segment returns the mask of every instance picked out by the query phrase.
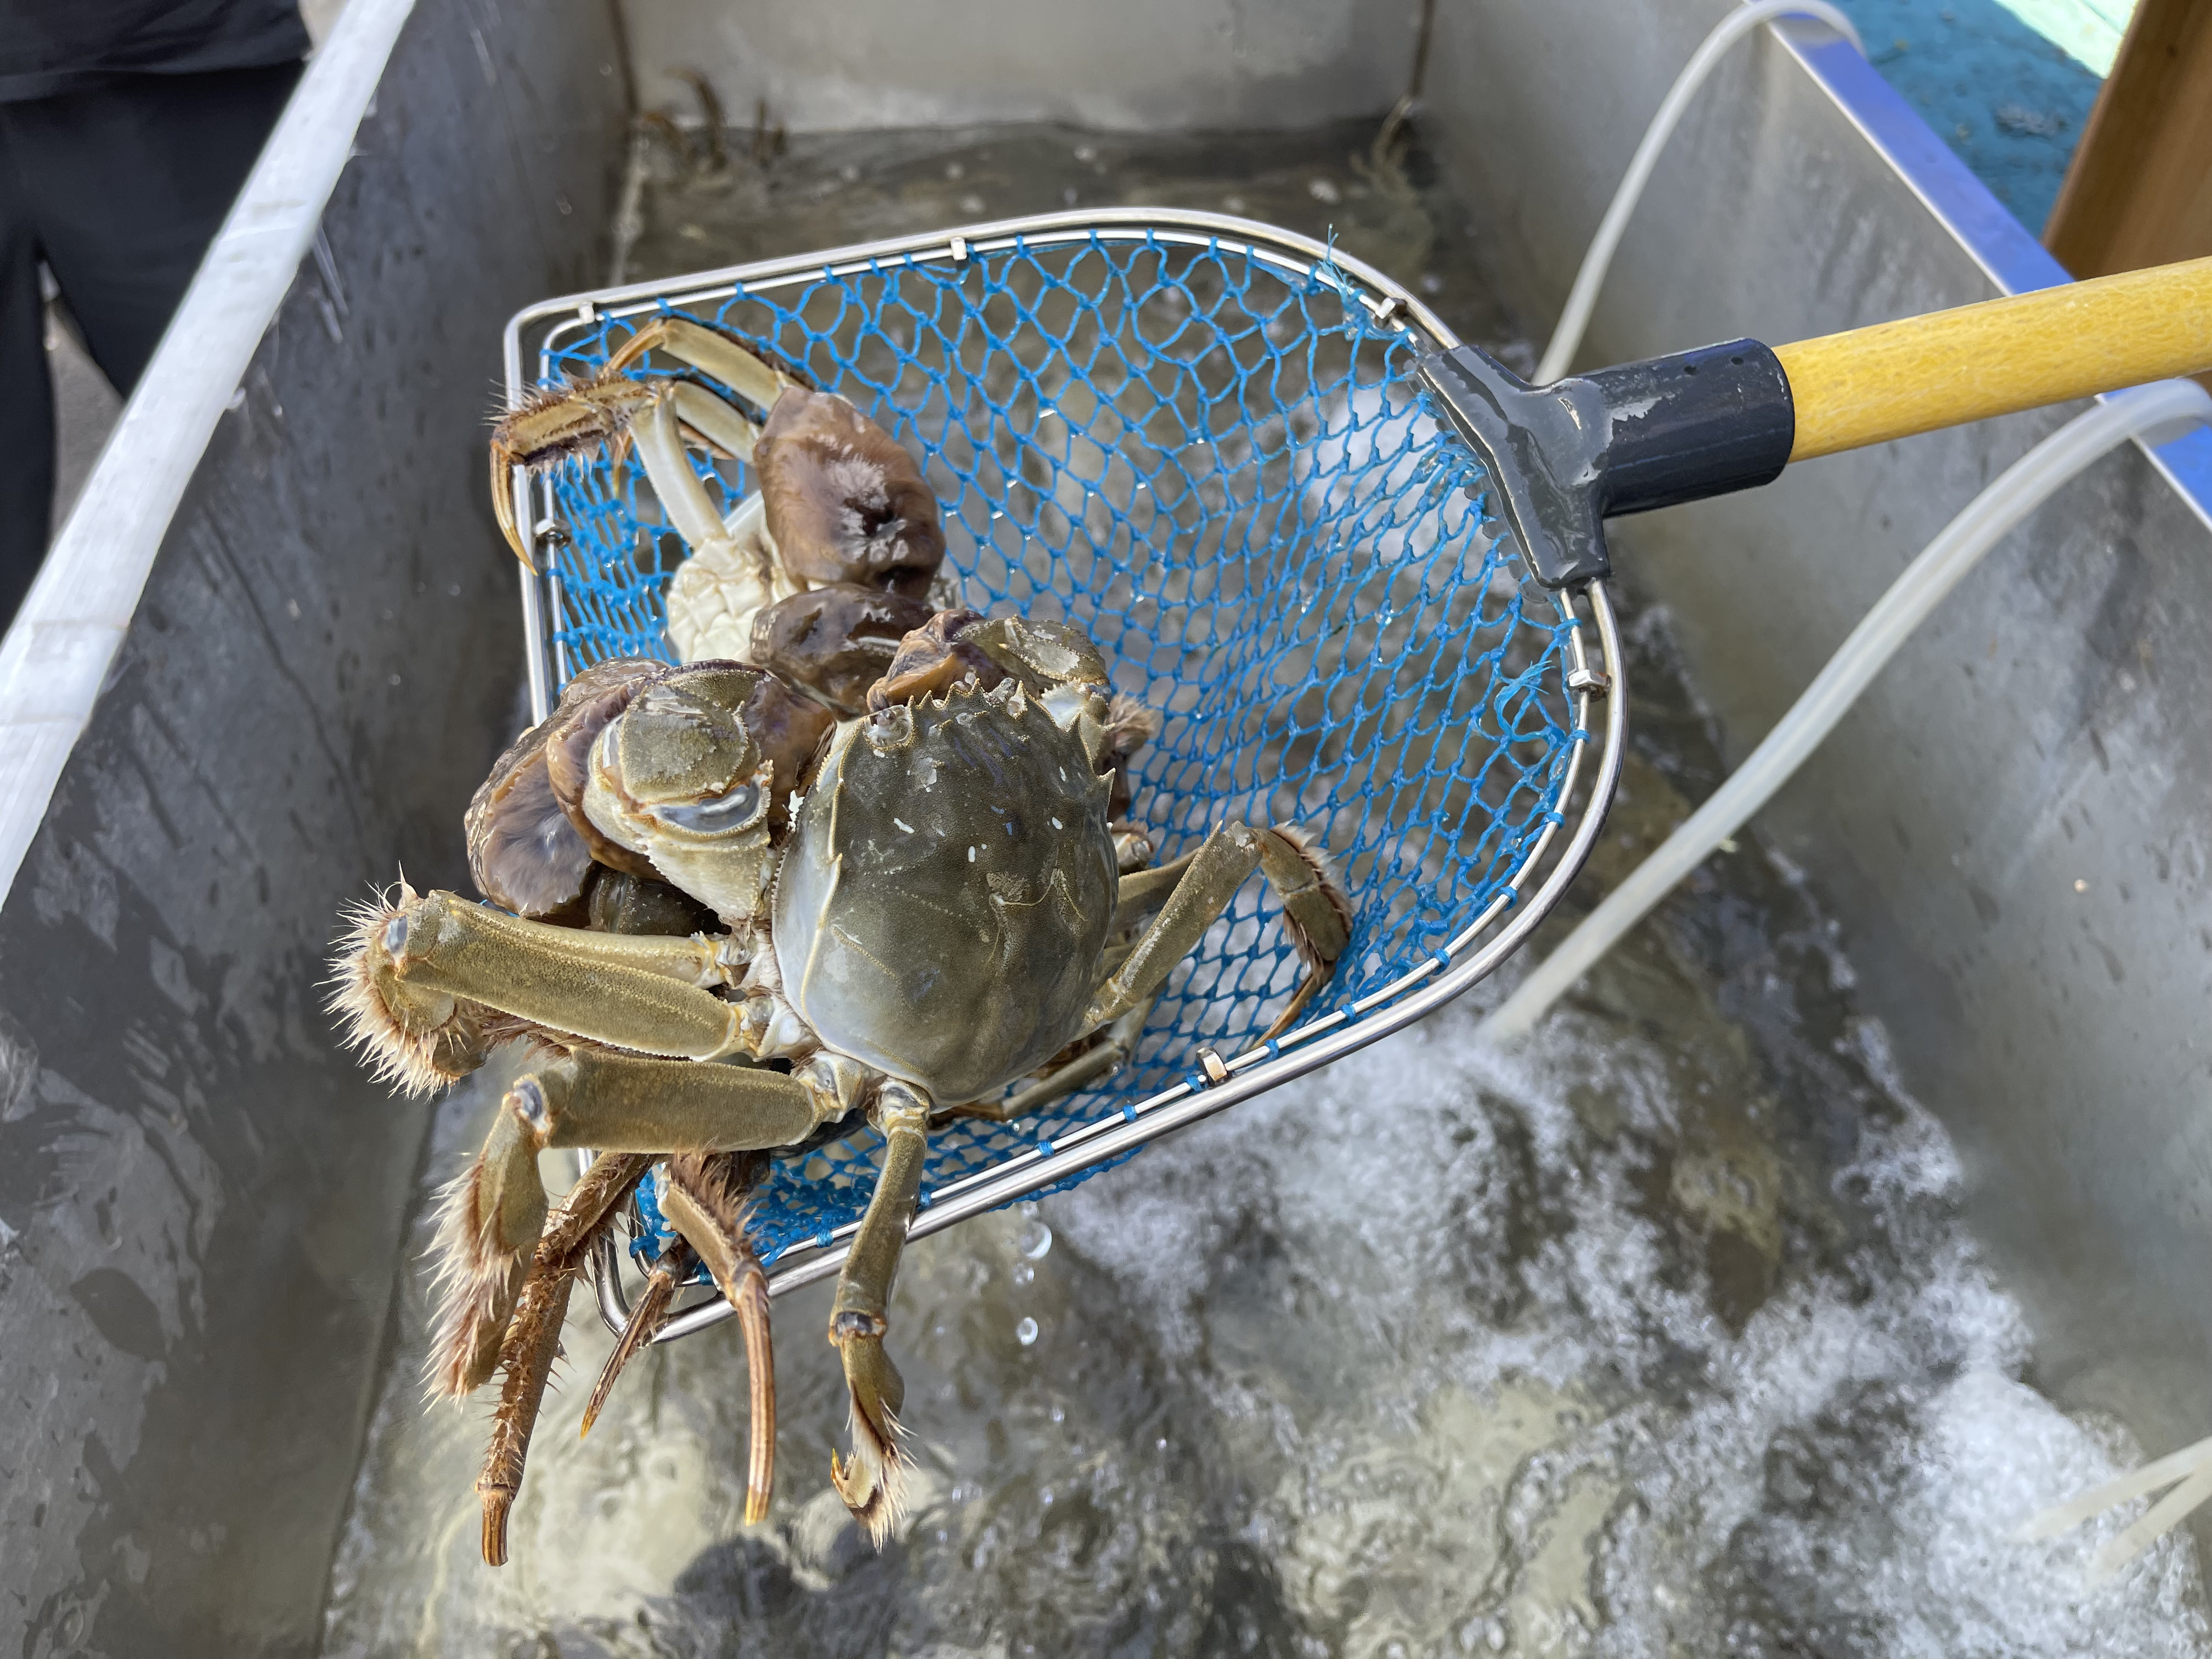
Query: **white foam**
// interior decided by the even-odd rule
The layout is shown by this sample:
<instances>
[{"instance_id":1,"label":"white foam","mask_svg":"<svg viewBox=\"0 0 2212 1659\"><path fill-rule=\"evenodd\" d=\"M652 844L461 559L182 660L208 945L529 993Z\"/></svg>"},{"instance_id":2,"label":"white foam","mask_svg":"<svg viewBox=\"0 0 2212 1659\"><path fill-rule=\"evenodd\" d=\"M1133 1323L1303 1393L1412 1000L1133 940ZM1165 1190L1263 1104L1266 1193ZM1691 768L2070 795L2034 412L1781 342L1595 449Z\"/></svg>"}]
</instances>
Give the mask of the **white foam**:
<instances>
[{"instance_id":1,"label":"white foam","mask_svg":"<svg viewBox=\"0 0 2212 1659\"><path fill-rule=\"evenodd\" d=\"M1481 1651L1504 1630L1523 1652L1826 1651L1881 1654L2204 1653L2209 1646L2193 1547L2170 1538L2117 1585L2092 1593L2087 1563L2119 1518L2036 1547L2008 1541L2027 1515L2110 1474L2113 1451L2018 1380L2029 1348L2019 1307L1992 1283L1953 1213L1960 1164L1939 1123L1902 1089L1878 1025L1857 1021L1850 1045L1888 1108L1863 1120L1857 1154L1832 1182L1873 1235L1842 1269L1790 1277L1732 1334L1648 1202L1650 1163L1691 1108L1670 1091L1662 1055L1640 1039L1571 1012L1533 1049L1509 1060L1473 1047L1471 1011L1450 1013L1193 1137L1168 1169L1085 1187L1050 1207L1061 1235L1150 1309L1226 1418L1268 1407L1278 1484L1255 1514L1305 1614L1321 1626L1347 1620L1360 1650ZM1262 1377L1207 1365L1208 1302L1224 1296L1224 1242L1262 1225L1287 1257L1272 1273L1302 1287L1290 1344L1361 1355L1308 1393L1288 1366ZM1534 1201L1546 1237L1507 1266L1510 1211ZM1572 1103L1600 1091L1627 1133L1594 1134ZM1376 1584L1396 1586L1387 1617L1359 1605Z\"/></svg>"}]
</instances>

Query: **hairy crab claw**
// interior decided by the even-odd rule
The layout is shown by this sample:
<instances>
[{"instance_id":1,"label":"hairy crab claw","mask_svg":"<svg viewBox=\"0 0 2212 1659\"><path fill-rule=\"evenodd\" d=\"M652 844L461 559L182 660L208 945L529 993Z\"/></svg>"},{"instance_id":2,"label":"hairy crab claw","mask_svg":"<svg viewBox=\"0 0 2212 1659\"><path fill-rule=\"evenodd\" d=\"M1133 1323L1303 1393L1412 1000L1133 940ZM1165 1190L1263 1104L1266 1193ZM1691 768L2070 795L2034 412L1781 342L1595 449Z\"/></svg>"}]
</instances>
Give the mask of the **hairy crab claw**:
<instances>
[{"instance_id":1,"label":"hairy crab claw","mask_svg":"<svg viewBox=\"0 0 2212 1659\"><path fill-rule=\"evenodd\" d=\"M901 1378L887 1348L895 1274L921 1193L931 1123L961 1115L1009 1121L1090 1086L1131 1059L1165 985L1255 872L1275 890L1287 934L1310 970L1295 1012L1349 948L1352 911L1317 845L1294 828L1220 823L1183 855L1156 866L1147 836L1113 818L1130 757L1158 728L1149 713L1113 697L1103 657L1083 631L1063 623L944 612L899 637L858 716L840 720L755 665L610 663L576 678L550 719L507 751L471 811L471 854L492 906L404 887L349 916L333 1000L383 1076L419 1090L470 1070L495 1042L526 1036L534 1044L471 1170L445 1194L439 1235L442 1304L431 1387L457 1395L500 1377L500 1404L479 1488L485 1559L497 1564L577 1264L634 1189L672 1235L592 1406L659 1324L695 1258L743 1322L754 1397L747 1516L766 1510L775 1405L764 1273L748 1236L749 1196L766 1162L872 1124L884 1143L874 1185L840 1272L829 1329L849 1396L851 1451L831 1461L834 1487L878 1544L897 1522L912 1465ZM543 1151L579 1146L599 1154L580 1187L550 1204L537 1167Z\"/></svg>"}]
</instances>

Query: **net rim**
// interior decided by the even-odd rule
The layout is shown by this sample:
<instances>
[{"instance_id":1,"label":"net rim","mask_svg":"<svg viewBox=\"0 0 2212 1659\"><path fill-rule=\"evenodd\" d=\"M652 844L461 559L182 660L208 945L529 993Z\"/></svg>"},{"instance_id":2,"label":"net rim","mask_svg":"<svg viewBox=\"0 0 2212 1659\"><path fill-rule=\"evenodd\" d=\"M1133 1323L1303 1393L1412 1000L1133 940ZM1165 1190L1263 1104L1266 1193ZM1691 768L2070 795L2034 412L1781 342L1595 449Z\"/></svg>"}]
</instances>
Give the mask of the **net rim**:
<instances>
[{"instance_id":1,"label":"net rim","mask_svg":"<svg viewBox=\"0 0 2212 1659\"><path fill-rule=\"evenodd\" d=\"M935 1190L908 1230L912 1241L1006 1205L1345 1056L1434 1011L1494 971L1549 915L1589 856L1618 782L1625 746L1625 703L1618 626L1604 583L1595 580L1560 601L1577 624L1577 600L1594 623L1595 663L1584 627L1568 629L1577 736L1569 745L1559 822L1547 825L1491 902L1428 960L1359 1000L1226 1060L1202 1048L1205 1071L1052 1142L1042 1142ZM569 332L669 307L689 306L903 264L960 264L979 254L1091 242L1159 242L1215 249L1256 258L1288 277L1325 283L1364 307L1378 327L1419 331L1440 351L1458 346L1460 338L1417 296L1381 271L1328 244L1261 222L1193 210L1132 207L1069 211L1008 219L556 296L519 310L503 330L506 408L516 408L537 383L524 377L524 331L540 325L539 362ZM550 713L556 661L550 623L556 562L519 571L532 721ZM785 1251L769 1273L772 1297L835 1274L842 1265L856 1222L836 1230L826 1244ZM678 1313L653 1340L676 1340L733 1316L720 1297ZM626 1318L612 1243L595 1264L601 1315L616 1330ZM544 526L533 510L527 474L511 474L517 520L534 562ZM1606 705L1595 770L1576 805L1596 701Z\"/></svg>"}]
</instances>

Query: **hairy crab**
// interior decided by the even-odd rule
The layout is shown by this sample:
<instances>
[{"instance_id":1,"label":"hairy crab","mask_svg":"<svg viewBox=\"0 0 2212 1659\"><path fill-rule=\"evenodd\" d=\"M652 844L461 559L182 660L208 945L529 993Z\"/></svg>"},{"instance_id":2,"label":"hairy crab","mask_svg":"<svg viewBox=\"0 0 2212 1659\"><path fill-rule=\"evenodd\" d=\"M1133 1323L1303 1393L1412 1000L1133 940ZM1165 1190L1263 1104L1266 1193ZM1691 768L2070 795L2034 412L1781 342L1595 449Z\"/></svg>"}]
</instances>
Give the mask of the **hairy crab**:
<instances>
[{"instance_id":1,"label":"hairy crab","mask_svg":"<svg viewBox=\"0 0 2212 1659\"><path fill-rule=\"evenodd\" d=\"M918 1194L928 1128L957 1115L1012 1119L1090 1085L1128 1059L1167 978L1256 866L1275 886L1310 975L1282 1022L1325 980L1348 939L1349 908L1317 849L1295 830L1220 826L1191 854L1153 869L1150 840L1126 825L1130 758L1158 727L1152 711L1109 695L1097 647L1073 627L932 608L927 595L945 551L936 506L910 457L862 413L755 343L671 316L641 326L596 377L544 393L501 422L493 440L495 497L516 551L508 470L633 441L665 514L692 550L667 596L682 666L627 658L588 667L496 763L465 817L472 875L491 907L401 886L350 915L332 1000L382 1076L410 1091L437 1088L518 1037L534 1045L473 1165L447 1192L438 1245L444 1291L430 1384L453 1396L504 1377L480 1489L486 1560L504 1561L507 1525L576 1272L626 1203L666 1243L585 1410L587 1431L623 1366L667 1319L680 1285L703 1273L737 1310L746 1343L752 1410L745 1519L765 1516L773 1476L775 1395L765 1274L748 1237L748 1199L769 1163L872 1124L885 1141L881 1173L839 1281L831 1325L849 1390L854 1454L830 1471L845 1503L878 1542L900 1508L902 1382L883 1347L891 1281ZM694 442L750 462L762 488L724 520L683 450ZM596 1149L588 1174L554 1206L538 1179L537 1152L556 1146ZM720 384L727 396L684 375L631 376L656 350Z\"/></svg>"},{"instance_id":2,"label":"hairy crab","mask_svg":"<svg viewBox=\"0 0 2212 1659\"><path fill-rule=\"evenodd\" d=\"M852 1455L831 1460L833 1485L878 1543L899 1513L906 1468L900 1376L884 1350L892 1279L917 1200L930 1127L958 1114L1010 1120L1090 1084L1128 1058L1169 976L1256 868L1273 884L1310 975L1294 1008L1328 975L1348 940L1350 908L1317 848L1294 829L1218 825L1192 853L1153 868L1146 837L1111 822L1130 754L1157 727L1149 713L1109 699L1104 665L1089 637L1065 624L941 613L903 638L858 715L837 720L763 669L738 663L605 663L573 680L554 714L502 757L469 814L472 866L495 907L401 886L349 915L332 1000L383 1076L419 1091L472 1071L500 1041L528 1038L536 1057L507 1091L479 1158L452 1190L441 1239L446 1287L434 1385L457 1395L505 1374L481 1492L485 1559L505 1560L506 1524L577 1268L647 1173L659 1211L745 1321L755 1403L748 1518L765 1511L773 1409L763 1275L744 1237L744 1199L763 1158L870 1123L884 1139L880 1173L837 1284L830 1328L848 1385ZM665 1261L593 1396L664 1315L688 1257ZM557 1206L549 1206L536 1157L548 1147L596 1148L597 1162ZM649 932L588 931L626 916Z\"/></svg>"}]
</instances>

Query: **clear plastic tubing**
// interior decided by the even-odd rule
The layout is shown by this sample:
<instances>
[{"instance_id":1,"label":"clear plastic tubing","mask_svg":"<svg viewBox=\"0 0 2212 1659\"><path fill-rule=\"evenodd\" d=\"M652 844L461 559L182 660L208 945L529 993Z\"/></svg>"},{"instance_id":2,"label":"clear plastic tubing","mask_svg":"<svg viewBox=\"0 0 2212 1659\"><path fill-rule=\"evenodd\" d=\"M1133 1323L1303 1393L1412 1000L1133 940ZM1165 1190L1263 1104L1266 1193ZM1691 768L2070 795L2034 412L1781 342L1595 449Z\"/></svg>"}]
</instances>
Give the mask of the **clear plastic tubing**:
<instances>
[{"instance_id":1,"label":"clear plastic tubing","mask_svg":"<svg viewBox=\"0 0 2212 1659\"><path fill-rule=\"evenodd\" d=\"M2212 395L2192 381L2171 380L2113 395L2053 433L1993 481L1929 544L1866 615L1799 699L1741 766L1528 975L1480 1027L1477 1035L1499 1042L1520 1037L1669 891L1768 801L1840 720L1889 659L1990 549L2054 492L2113 447L2133 438L2156 447L2197 424L2212 424Z\"/></svg>"},{"instance_id":2,"label":"clear plastic tubing","mask_svg":"<svg viewBox=\"0 0 2212 1659\"><path fill-rule=\"evenodd\" d=\"M1565 374L1581 343L1604 277L1633 211L1669 137L1708 75L1732 45L1755 27L1787 17L1808 18L1827 25L1863 53L1861 40L1849 18L1827 0L1751 0L1725 15L1691 57L1654 115L1588 248L1553 337L1536 370L1533 384L1547 385Z\"/></svg>"}]
</instances>

